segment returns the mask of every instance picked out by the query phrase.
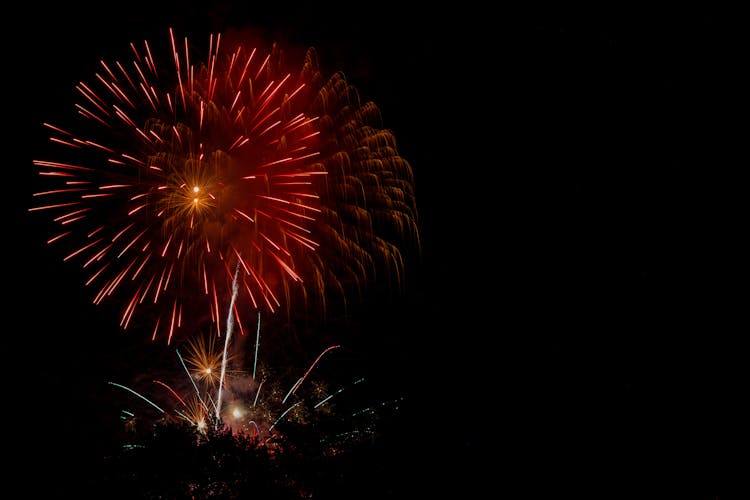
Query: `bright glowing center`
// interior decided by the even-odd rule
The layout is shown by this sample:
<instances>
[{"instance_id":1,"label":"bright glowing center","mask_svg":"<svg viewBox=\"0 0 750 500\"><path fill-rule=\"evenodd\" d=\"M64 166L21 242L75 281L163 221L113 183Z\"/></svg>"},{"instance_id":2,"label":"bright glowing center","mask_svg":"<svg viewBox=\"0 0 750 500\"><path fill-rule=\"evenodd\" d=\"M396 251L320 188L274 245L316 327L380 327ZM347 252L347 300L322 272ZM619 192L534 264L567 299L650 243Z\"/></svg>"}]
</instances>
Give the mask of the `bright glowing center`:
<instances>
[{"instance_id":1,"label":"bright glowing center","mask_svg":"<svg viewBox=\"0 0 750 500\"><path fill-rule=\"evenodd\" d=\"M198 186L194 186L193 188L193 192L196 193L197 193L201 190L200 189Z\"/></svg>"},{"instance_id":2,"label":"bright glowing center","mask_svg":"<svg viewBox=\"0 0 750 500\"><path fill-rule=\"evenodd\" d=\"M239 408L234 408L232 412L234 418L240 418L242 414Z\"/></svg>"},{"instance_id":3,"label":"bright glowing center","mask_svg":"<svg viewBox=\"0 0 750 500\"><path fill-rule=\"evenodd\" d=\"M206 374L211 374L212 371L211 368L206 368L205 371Z\"/></svg>"}]
</instances>

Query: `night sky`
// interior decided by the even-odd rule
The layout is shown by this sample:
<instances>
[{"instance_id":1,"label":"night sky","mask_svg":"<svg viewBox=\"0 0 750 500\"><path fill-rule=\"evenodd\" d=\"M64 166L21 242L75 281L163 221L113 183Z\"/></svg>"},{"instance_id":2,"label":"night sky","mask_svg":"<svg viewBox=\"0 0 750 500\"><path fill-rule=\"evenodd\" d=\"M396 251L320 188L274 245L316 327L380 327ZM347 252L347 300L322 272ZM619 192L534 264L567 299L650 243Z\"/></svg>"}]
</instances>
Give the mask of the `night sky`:
<instances>
[{"instance_id":1,"label":"night sky","mask_svg":"<svg viewBox=\"0 0 750 500\"><path fill-rule=\"evenodd\" d=\"M423 253L411 261L407 295L363 310L355 343L373 365L383 363L383 385L397 384L406 401L385 454L390 461L375 468L393 487L395 499L413 493L494 491L491 497L548 490L588 496L683 494L682 498L730 498L737 485L735 453L746 449L740 435L749 420L744 406L748 377L738 290L747 287L739 275L740 197L736 175L743 166L729 151L740 139L735 123L741 61L736 55L742 37L729 12L483 12L479 9L407 12L396 2L298 8L227 1L187 8L174 1L149 11L140 0L88 21L85 9L68 5L25 12L22 35L6 39L5 103L7 120L5 169L12 174L12 199L6 207L6 352L12 367L5 384L5 418L19 467L55 481L85 482L86 466L107 438L117 409L106 381L129 370L138 350L153 346L131 340L138 332L121 333L113 309L92 306L80 270L45 245L49 229L45 217L27 213L36 176L31 161L48 147L41 123L71 116L75 83L92 76L98 60L124 51L130 41L164 39L170 26L200 42L211 32L241 27L296 45L317 47L324 75L341 69L365 100L375 101L414 173Z\"/></svg>"}]
</instances>

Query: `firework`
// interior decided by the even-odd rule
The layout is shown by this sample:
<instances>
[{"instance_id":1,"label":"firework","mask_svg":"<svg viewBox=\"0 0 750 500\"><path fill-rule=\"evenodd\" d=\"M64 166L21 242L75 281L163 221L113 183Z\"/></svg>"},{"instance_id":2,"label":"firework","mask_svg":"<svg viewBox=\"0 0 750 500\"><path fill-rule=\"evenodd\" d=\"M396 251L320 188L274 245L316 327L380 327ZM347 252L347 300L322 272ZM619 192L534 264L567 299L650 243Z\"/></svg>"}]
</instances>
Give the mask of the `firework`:
<instances>
[{"instance_id":1,"label":"firework","mask_svg":"<svg viewBox=\"0 0 750 500\"><path fill-rule=\"evenodd\" d=\"M161 380L152 380L161 395L158 403L132 388L113 382L108 383L132 394L148 405L139 404L133 411L122 409L120 414L129 442L123 444L120 458L130 464L140 456L137 452L154 453L177 446L191 446L189 462L195 467L194 457L203 456L210 462L198 465L201 470L233 452L231 463L258 458L274 465L274 470L283 471L284 484L297 484L302 478L287 472L285 466L293 465L289 470L300 470L296 464L306 464L302 470L318 463L321 457L334 457L370 440L376 435L376 415L383 408L401 400L388 401L351 411L363 405L355 399L342 402L341 393L364 382L364 377L359 377L332 390L321 375L318 368L340 349L339 345L328 346L312 359L306 369L294 368L286 371L286 376L279 376L258 363L261 325L258 316L252 373L230 369L230 365L241 365L243 359L230 359L231 323L226 332L223 348L216 343L214 335L188 339L188 357L184 360L176 348L175 353L190 382L189 389L176 378L168 383ZM211 482L208 491L227 486ZM194 492L195 480L190 479L189 489ZM135 475L131 474L127 480L130 485ZM159 412L154 420L154 409Z\"/></svg>"},{"instance_id":2,"label":"firework","mask_svg":"<svg viewBox=\"0 0 750 500\"><path fill-rule=\"evenodd\" d=\"M186 360L191 369L185 368L196 380L209 387L216 387L219 382L222 359L222 353L216 349L215 344L216 336L199 336L189 339L187 346L187 355Z\"/></svg>"},{"instance_id":3,"label":"firework","mask_svg":"<svg viewBox=\"0 0 750 500\"><path fill-rule=\"evenodd\" d=\"M310 488L317 488L322 475L325 486L342 474L342 461L358 460L358 451L369 449L378 435L379 415L385 406L394 406L398 401L388 401L355 411L357 398L343 398L341 393L365 381L359 378L332 391L315 376L309 378L295 395L295 401L281 402L289 382L272 376L268 370L260 369L267 382L244 395L256 394L253 406L240 391L232 391L219 420L195 397L185 396L161 381L153 381L161 387L159 405L130 388L114 383L137 397L133 411L121 410L124 434L120 450L113 449L104 463L108 481L120 480L124 489L152 488L154 469L158 470L157 488L162 488L164 475L177 477L168 481L170 490L179 489L193 493L201 491L200 498L230 492L235 493L242 481L249 481L251 496L256 496L265 483L276 482L291 490L268 498L310 498ZM240 377L230 377L229 386L236 387L244 381ZM238 479L229 481L236 469ZM204 396L211 402L210 392L206 391ZM145 496L139 492L128 496L136 497Z\"/></svg>"},{"instance_id":4,"label":"firework","mask_svg":"<svg viewBox=\"0 0 750 500\"><path fill-rule=\"evenodd\" d=\"M44 187L34 195L32 211L49 214L55 228L47 243L62 245L66 261L79 261L97 304L114 295L123 306L119 322L124 330L140 320L152 337L171 341L178 332L190 335L208 323L219 334L234 319L241 334L254 312L296 309L325 311L332 296L340 303L360 293L364 283L377 274L387 283L400 284L404 261L398 242L409 238L418 244L411 166L398 155L393 134L381 128L378 108L372 103L361 104L358 94L339 73L325 80L318 69L316 53L311 49L297 69L288 69L279 46L266 50L228 42L219 35L209 37L207 51L202 53L171 30L163 47L132 43L130 59L101 61L93 78L77 84L76 120L68 125L44 123L54 147L59 149L59 157L34 161ZM230 296L235 269L239 269L238 294L226 321L219 298Z\"/></svg>"},{"instance_id":5,"label":"firework","mask_svg":"<svg viewBox=\"0 0 750 500\"><path fill-rule=\"evenodd\" d=\"M194 393L184 393L161 380L153 380L154 384L162 388L169 399L161 406L134 389L115 382L109 384L129 392L144 401L157 410L160 419L171 421L177 419L188 423L201 433L205 434L210 424L216 429L226 427L234 433L251 437L260 443L268 444L277 441L280 435L276 427L287 420L297 424L304 424L311 418L329 413L323 406L346 389L363 381L361 377L331 393L326 384L318 380L308 384L309 388L304 391L299 391L310 374L326 355L340 346L331 346L321 352L312 362L304 373L285 389L283 377L274 378L271 371L263 369L258 381L241 370L227 370L225 374L226 380L222 383L220 379L205 376L205 360L209 360L213 367L225 364L222 353L211 341L197 342L193 340L190 346L201 346L184 360L177 350L176 353L190 380ZM123 419L130 422L137 416L132 412L123 410ZM187 369L188 365L195 368Z\"/></svg>"},{"instance_id":6,"label":"firework","mask_svg":"<svg viewBox=\"0 0 750 500\"><path fill-rule=\"evenodd\" d=\"M224 348L222 358L221 369L219 381L219 387L217 397L217 405L216 412L217 422L220 418L222 401L222 393L227 367L228 349L234 324L234 319L233 312L237 295L238 295L238 286L239 262L236 268L232 285L232 298L230 303L227 321L227 328L224 337L225 337Z\"/></svg>"}]
</instances>

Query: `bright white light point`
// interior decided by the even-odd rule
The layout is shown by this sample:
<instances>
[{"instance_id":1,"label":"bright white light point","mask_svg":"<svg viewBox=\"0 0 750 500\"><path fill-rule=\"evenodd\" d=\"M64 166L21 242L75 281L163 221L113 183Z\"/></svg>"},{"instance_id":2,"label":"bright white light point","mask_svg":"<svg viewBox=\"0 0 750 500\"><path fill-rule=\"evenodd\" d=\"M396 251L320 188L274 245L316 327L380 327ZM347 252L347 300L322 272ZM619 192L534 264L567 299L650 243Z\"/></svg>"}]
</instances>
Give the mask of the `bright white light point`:
<instances>
[{"instance_id":1,"label":"bright white light point","mask_svg":"<svg viewBox=\"0 0 750 500\"><path fill-rule=\"evenodd\" d=\"M205 371L206 374L211 374L211 370L212 372L211 368L206 368Z\"/></svg>"},{"instance_id":2,"label":"bright white light point","mask_svg":"<svg viewBox=\"0 0 750 500\"><path fill-rule=\"evenodd\" d=\"M193 202L197 204L199 200L198 198L195 198L194 197Z\"/></svg>"},{"instance_id":3,"label":"bright white light point","mask_svg":"<svg viewBox=\"0 0 750 500\"><path fill-rule=\"evenodd\" d=\"M197 193L201 190L200 189L198 186L194 186L193 188L193 192L196 193Z\"/></svg>"},{"instance_id":4,"label":"bright white light point","mask_svg":"<svg viewBox=\"0 0 750 500\"><path fill-rule=\"evenodd\" d=\"M197 423L197 428L201 430L205 429L206 425L205 421L203 420L202 420Z\"/></svg>"},{"instance_id":5,"label":"bright white light point","mask_svg":"<svg viewBox=\"0 0 750 500\"><path fill-rule=\"evenodd\" d=\"M240 418L242 414L239 408L234 408L232 412L232 414L234 417L235 418Z\"/></svg>"}]
</instances>

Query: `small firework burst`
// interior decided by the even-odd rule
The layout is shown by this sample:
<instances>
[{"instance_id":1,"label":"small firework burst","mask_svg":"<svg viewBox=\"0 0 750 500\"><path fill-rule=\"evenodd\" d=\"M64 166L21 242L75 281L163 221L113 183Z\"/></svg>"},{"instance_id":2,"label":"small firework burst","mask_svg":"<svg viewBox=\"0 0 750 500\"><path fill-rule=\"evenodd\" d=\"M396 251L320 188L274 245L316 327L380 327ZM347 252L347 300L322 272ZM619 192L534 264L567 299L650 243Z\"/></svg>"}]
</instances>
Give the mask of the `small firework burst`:
<instances>
[{"instance_id":1,"label":"small firework burst","mask_svg":"<svg viewBox=\"0 0 750 500\"><path fill-rule=\"evenodd\" d=\"M210 388L217 388L220 378L222 359L222 352L216 348L216 337L212 335L207 337L203 336L193 337L188 340L187 349L185 360L189 367L193 377ZM227 361L231 362L231 358Z\"/></svg>"}]
</instances>

